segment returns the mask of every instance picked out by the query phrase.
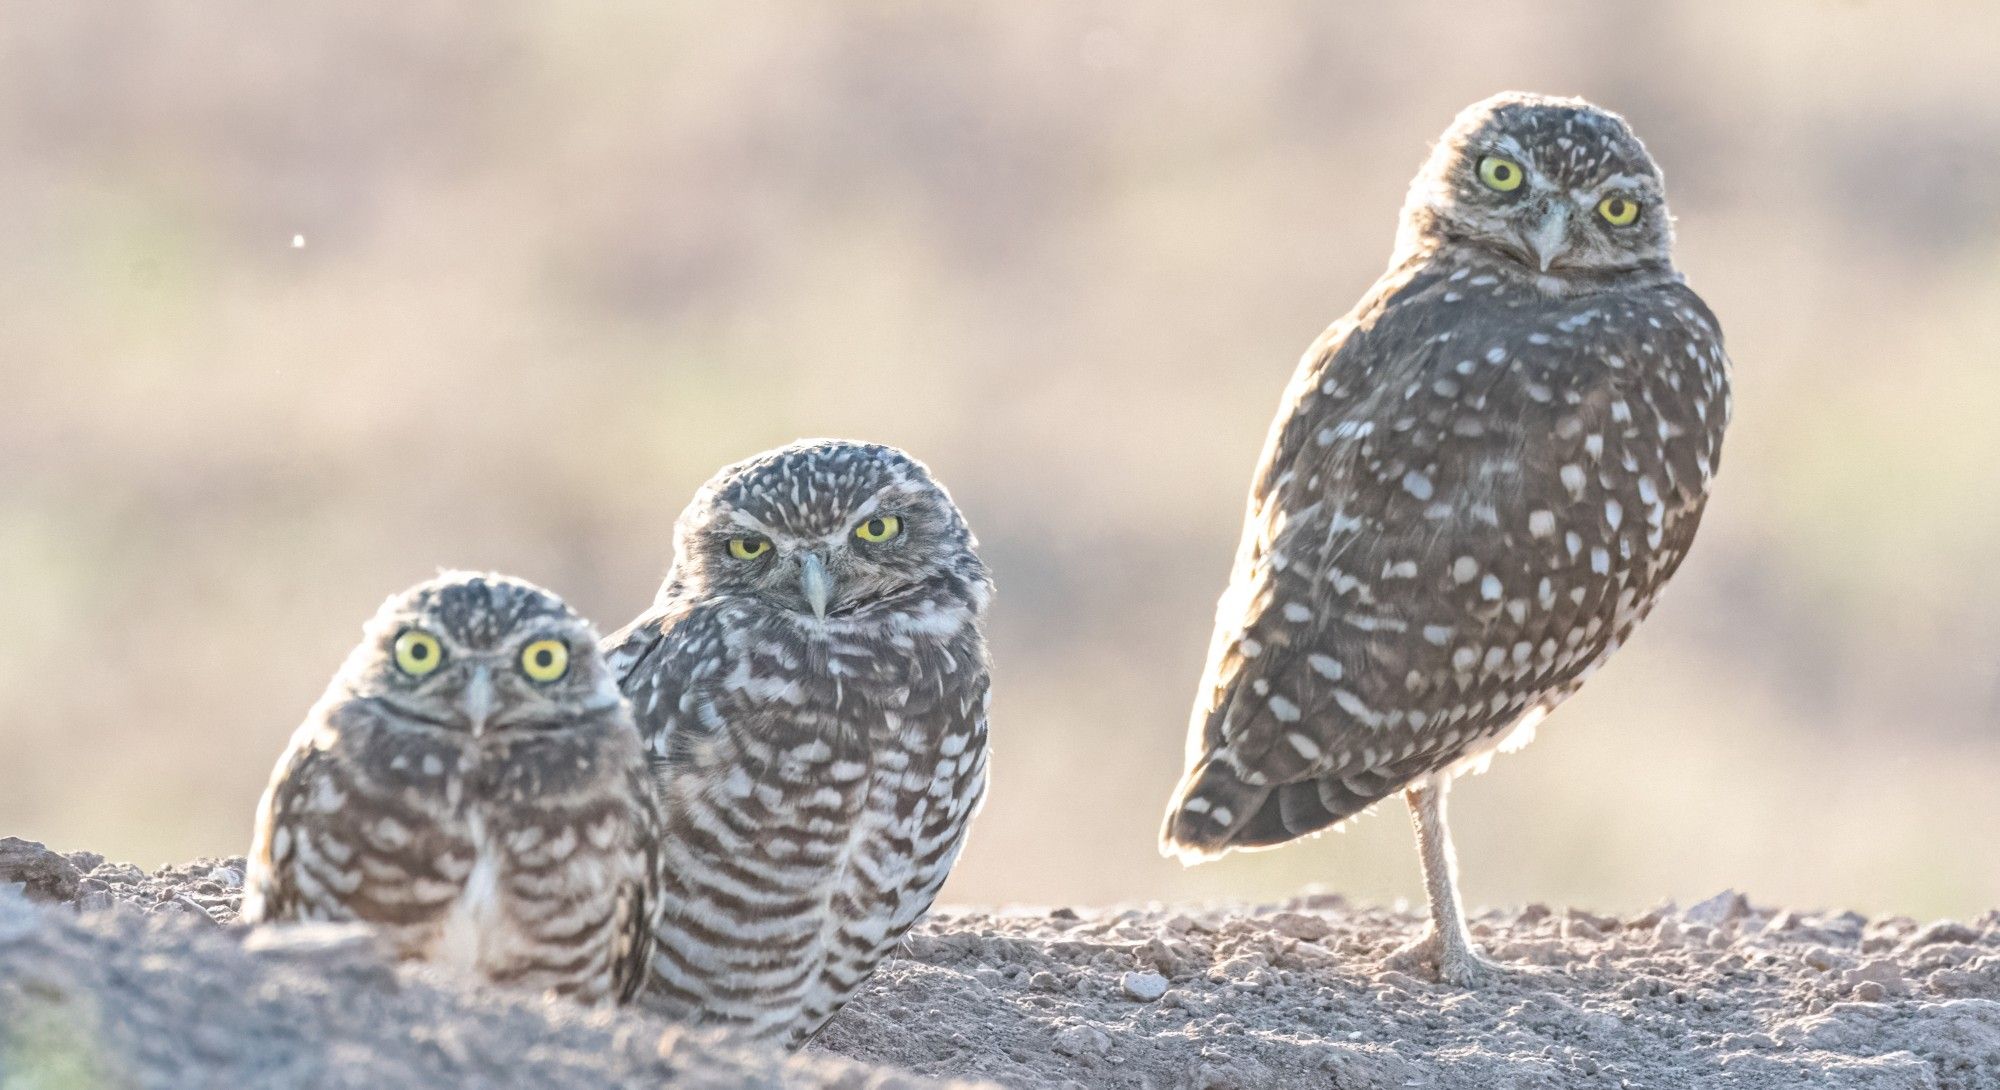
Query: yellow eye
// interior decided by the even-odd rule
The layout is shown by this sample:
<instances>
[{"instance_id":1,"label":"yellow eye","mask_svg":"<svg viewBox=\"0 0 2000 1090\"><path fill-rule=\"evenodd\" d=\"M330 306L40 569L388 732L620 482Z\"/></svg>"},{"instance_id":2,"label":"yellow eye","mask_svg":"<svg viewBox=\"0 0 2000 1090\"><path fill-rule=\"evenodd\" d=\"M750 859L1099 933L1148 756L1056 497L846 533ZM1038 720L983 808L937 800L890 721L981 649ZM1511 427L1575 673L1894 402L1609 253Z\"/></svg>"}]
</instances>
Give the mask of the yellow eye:
<instances>
[{"instance_id":1,"label":"yellow eye","mask_svg":"<svg viewBox=\"0 0 2000 1090\"><path fill-rule=\"evenodd\" d=\"M762 538L738 538L729 540L729 550L732 556L740 560L752 560L766 553L771 547L770 542Z\"/></svg>"},{"instance_id":2,"label":"yellow eye","mask_svg":"<svg viewBox=\"0 0 2000 1090\"><path fill-rule=\"evenodd\" d=\"M422 630L411 629L400 634L393 645L394 655L398 668L411 677L422 677L435 671L443 662L443 653L439 640Z\"/></svg>"},{"instance_id":3,"label":"yellow eye","mask_svg":"<svg viewBox=\"0 0 2000 1090\"><path fill-rule=\"evenodd\" d=\"M520 661L521 670L531 680L542 683L552 682L560 678L566 673L569 663L569 650L566 644L556 639L542 639L531 643L523 649Z\"/></svg>"},{"instance_id":4,"label":"yellow eye","mask_svg":"<svg viewBox=\"0 0 2000 1090\"><path fill-rule=\"evenodd\" d=\"M1510 192L1520 187L1524 179L1524 172L1521 166L1512 160L1496 156L1488 156L1479 160L1478 173L1482 182L1491 189L1502 192Z\"/></svg>"},{"instance_id":5,"label":"yellow eye","mask_svg":"<svg viewBox=\"0 0 2000 1090\"><path fill-rule=\"evenodd\" d=\"M1605 221L1615 226L1625 226L1635 221L1640 211L1638 203L1627 198L1619 197L1607 197L1598 204L1598 211Z\"/></svg>"},{"instance_id":6,"label":"yellow eye","mask_svg":"<svg viewBox=\"0 0 2000 1090\"><path fill-rule=\"evenodd\" d=\"M901 522L898 516L880 516L869 520L856 527L855 536L866 542L883 542L895 537L901 532Z\"/></svg>"}]
</instances>

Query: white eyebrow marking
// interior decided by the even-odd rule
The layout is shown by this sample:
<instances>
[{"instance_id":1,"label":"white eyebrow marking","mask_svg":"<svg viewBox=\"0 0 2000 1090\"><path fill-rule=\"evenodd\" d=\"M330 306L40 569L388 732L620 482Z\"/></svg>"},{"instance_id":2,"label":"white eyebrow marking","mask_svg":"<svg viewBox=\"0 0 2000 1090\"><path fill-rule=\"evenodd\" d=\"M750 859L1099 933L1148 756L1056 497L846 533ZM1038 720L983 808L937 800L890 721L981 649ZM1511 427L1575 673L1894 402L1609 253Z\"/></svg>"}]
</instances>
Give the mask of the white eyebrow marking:
<instances>
[{"instance_id":1,"label":"white eyebrow marking","mask_svg":"<svg viewBox=\"0 0 2000 1090\"><path fill-rule=\"evenodd\" d=\"M1528 186L1536 188L1548 188L1549 180L1533 161L1533 157L1511 136L1506 134L1497 134L1487 147L1487 152L1499 154L1512 160L1522 167ZM1476 169L1477 158L1473 162Z\"/></svg>"},{"instance_id":2,"label":"white eyebrow marking","mask_svg":"<svg viewBox=\"0 0 2000 1090\"><path fill-rule=\"evenodd\" d=\"M1642 201L1657 199L1658 189L1654 180L1645 176L1621 173L1605 178L1593 186L1580 188L1572 194L1579 203L1594 203L1596 199L1611 193L1628 193L1633 200Z\"/></svg>"},{"instance_id":3,"label":"white eyebrow marking","mask_svg":"<svg viewBox=\"0 0 2000 1090\"><path fill-rule=\"evenodd\" d=\"M850 520L850 525L858 525L868 519L881 505L883 494L890 490L893 485L886 485L857 506Z\"/></svg>"},{"instance_id":4,"label":"white eyebrow marking","mask_svg":"<svg viewBox=\"0 0 2000 1090\"><path fill-rule=\"evenodd\" d=\"M770 527L741 509L730 508L725 513L730 524L741 528L750 530L766 537L774 537Z\"/></svg>"},{"instance_id":5,"label":"white eyebrow marking","mask_svg":"<svg viewBox=\"0 0 2000 1090\"><path fill-rule=\"evenodd\" d=\"M893 481L879 488L875 493L858 505L845 524L840 528L829 532L820 539L824 544L833 545L842 543L859 526L867 521L881 507L884 494L900 486L903 482Z\"/></svg>"}]
</instances>

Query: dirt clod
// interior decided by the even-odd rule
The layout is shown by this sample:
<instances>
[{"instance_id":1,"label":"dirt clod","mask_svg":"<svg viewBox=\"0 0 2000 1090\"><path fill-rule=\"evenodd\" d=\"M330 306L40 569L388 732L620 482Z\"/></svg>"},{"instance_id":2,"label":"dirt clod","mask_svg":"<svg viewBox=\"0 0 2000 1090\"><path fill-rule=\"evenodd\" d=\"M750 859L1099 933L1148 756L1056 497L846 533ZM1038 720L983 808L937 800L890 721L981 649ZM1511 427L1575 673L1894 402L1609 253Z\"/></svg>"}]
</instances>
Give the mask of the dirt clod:
<instances>
[{"instance_id":1,"label":"dirt clod","mask_svg":"<svg viewBox=\"0 0 2000 1090\"><path fill-rule=\"evenodd\" d=\"M1688 908L1682 915L1688 922L1712 927L1750 915L1752 911L1746 896L1730 889Z\"/></svg>"},{"instance_id":2,"label":"dirt clod","mask_svg":"<svg viewBox=\"0 0 2000 1090\"><path fill-rule=\"evenodd\" d=\"M41 844L12 837L0 838L0 885L17 884L29 899L41 901L71 901L75 896L81 874L71 860Z\"/></svg>"}]
</instances>

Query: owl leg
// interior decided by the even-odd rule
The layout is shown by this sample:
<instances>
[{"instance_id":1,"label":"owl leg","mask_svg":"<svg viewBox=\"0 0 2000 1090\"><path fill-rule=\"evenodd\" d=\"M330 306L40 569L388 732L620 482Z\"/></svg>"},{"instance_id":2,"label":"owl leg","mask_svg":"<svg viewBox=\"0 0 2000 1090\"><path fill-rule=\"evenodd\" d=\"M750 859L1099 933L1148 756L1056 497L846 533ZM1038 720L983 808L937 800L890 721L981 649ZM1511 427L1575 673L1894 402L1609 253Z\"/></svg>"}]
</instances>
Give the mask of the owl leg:
<instances>
[{"instance_id":1,"label":"owl leg","mask_svg":"<svg viewBox=\"0 0 2000 1090\"><path fill-rule=\"evenodd\" d=\"M1431 923L1425 936L1392 954L1387 963L1394 968L1430 962L1442 981L1460 986L1471 985L1497 968L1473 942L1468 932L1456 887L1456 860L1446 821L1446 797L1450 784L1448 776L1442 773L1419 782L1406 790L1405 797L1411 811L1427 892Z\"/></svg>"}]
</instances>

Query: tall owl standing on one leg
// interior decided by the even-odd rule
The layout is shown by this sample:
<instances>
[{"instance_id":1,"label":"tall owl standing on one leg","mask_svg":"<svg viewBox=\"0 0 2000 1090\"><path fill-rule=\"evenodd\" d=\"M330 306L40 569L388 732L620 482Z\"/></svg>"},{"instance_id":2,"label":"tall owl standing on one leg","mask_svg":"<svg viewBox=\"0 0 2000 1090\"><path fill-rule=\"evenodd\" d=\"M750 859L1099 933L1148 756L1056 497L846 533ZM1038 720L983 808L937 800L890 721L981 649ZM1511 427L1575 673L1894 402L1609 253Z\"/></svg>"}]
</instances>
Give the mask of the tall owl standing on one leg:
<instances>
[{"instance_id":1,"label":"tall owl standing on one leg","mask_svg":"<svg viewBox=\"0 0 2000 1090\"><path fill-rule=\"evenodd\" d=\"M989 665L982 627L992 588L961 513L920 463L891 447L818 440L788 446L723 469L701 489L677 522L675 563L652 608L604 643L655 760L666 826L661 848L667 866L653 990L667 1012L689 1020L731 1025L793 1047L817 1033L931 903L954 864L986 784Z\"/></svg>"},{"instance_id":2,"label":"tall owl standing on one leg","mask_svg":"<svg viewBox=\"0 0 2000 1090\"><path fill-rule=\"evenodd\" d=\"M1168 810L1161 848L1191 864L1240 848L1265 848L1331 827L1399 790L1412 808L1432 914L1431 932L1405 956L1433 961L1443 979L1466 983L1486 964L1468 937L1458 899L1443 802L1452 777L1530 739L1535 722L1585 682L1645 616L1693 541L1730 414L1729 367L1717 321L1672 264L1672 231L1659 169L1621 118L1580 100L1505 93L1466 109L1448 130L1411 186L1389 271L1307 351L1286 394L1255 476L1242 540L1191 722L1187 772Z\"/></svg>"},{"instance_id":3,"label":"tall owl standing on one leg","mask_svg":"<svg viewBox=\"0 0 2000 1090\"><path fill-rule=\"evenodd\" d=\"M242 915L250 923L308 920L361 921L380 928L399 953L501 984L557 992L588 1002L628 999L644 979L657 896L659 816L643 748L590 626L553 595L523 580L449 572L388 600L365 628L365 636L291 740L259 805Z\"/></svg>"}]
</instances>

